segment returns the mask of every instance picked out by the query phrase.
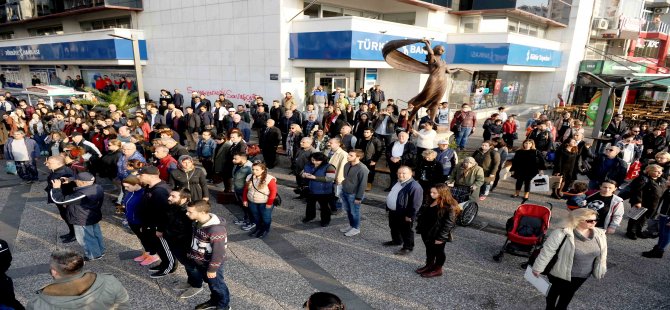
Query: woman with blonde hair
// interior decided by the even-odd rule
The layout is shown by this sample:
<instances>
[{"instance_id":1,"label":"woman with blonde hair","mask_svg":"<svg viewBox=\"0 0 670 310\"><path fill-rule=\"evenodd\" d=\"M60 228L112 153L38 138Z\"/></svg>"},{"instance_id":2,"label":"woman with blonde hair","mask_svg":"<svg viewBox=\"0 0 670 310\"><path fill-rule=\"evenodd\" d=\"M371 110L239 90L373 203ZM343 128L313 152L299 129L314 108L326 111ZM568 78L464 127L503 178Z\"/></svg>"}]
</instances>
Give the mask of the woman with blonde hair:
<instances>
[{"instance_id":1,"label":"woman with blonde hair","mask_svg":"<svg viewBox=\"0 0 670 310\"><path fill-rule=\"evenodd\" d=\"M426 262L424 266L415 270L415 272L426 278L441 276L443 272L442 267L446 261L445 248L445 243L451 240L451 234L455 226L456 220L460 209L457 202L452 196L448 186L443 183L439 183L430 188L430 198L426 204L420 209L417 221L417 232L420 233L426 249Z\"/></svg>"},{"instance_id":2,"label":"woman with blonde hair","mask_svg":"<svg viewBox=\"0 0 670 310\"><path fill-rule=\"evenodd\" d=\"M550 233L532 267L533 273L537 278L543 271L547 271L548 276L551 286L546 298L546 309L567 309L568 305L576 292L591 275L597 279L602 279L607 271L607 243L605 231L596 227L598 220L598 211L586 208L580 208L570 212L569 217L564 228L558 229ZM555 263L550 270L545 270L554 256L556 256Z\"/></svg>"}]
</instances>

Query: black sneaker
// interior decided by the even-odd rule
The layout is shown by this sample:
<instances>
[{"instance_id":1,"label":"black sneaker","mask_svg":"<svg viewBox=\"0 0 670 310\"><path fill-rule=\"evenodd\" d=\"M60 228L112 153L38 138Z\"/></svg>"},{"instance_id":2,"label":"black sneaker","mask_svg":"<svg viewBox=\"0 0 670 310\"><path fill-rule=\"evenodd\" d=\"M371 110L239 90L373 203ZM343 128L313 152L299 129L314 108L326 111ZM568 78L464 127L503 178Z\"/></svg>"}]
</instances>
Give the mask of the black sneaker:
<instances>
[{"instance_id":1,"label":"black sneaker","mask_svg":"<svg viewBox=\"0 0 670 310\"><path fill-rule=\"evenodd\" d=\"M84 261L93 261L101 259L105 256L104 252L103 254L97 257L91 258L88 257L84 257Z\"/></svg>"},{"instance_id":2,"label":"black sneaker","mask_svg":"<svg viewBox=\"0 0 670 310\"><path fill-rule=\"evenodd\" d=\"M211 299L207 301L196 306L194 309L197 310L216 309L218 307L218 303L213 301Z\"/></svg>"},{"instance_id":3,"label":"black sneaker","mask_svg":"<svg viewBox=\"0 0 670 310\"><path fill-rule=\"evenodd\" d=\"M74 234L66 233L68 234L60 235L59 238L62 239L68 239L76 236Z\"/></svg>"},{"instance_id":4,"label":"black sneaker","mask_svg":"<svg viewBox=\"0 0 670 310\"><path fill-rule=\"evenodd\" d=\"M75 236L71 236L71 237L65 239L61 239L62 243L70 243L76 241L76 240Z\"/></svg>"},{"instance_id":5,"label":"black sneaker","mask_svg":"<svg viewBox=\"0 0 670 310\"><path fill-rule=\"evenodd\" d=\"M170 273L169 272L165 270L160 270L156 272L155 272L150 275L150 278L156 279L159 278L166 276Z\"/></svg>"}]
</instances>

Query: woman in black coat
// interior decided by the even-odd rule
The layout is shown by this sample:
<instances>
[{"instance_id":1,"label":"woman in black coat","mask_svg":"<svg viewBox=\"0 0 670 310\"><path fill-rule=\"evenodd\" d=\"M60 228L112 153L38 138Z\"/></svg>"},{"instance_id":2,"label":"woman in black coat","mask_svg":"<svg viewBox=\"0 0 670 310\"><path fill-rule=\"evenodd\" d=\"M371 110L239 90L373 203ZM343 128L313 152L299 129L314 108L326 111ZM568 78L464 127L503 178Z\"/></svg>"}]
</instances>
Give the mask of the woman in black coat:
<instances>
[{"instance_id":1,"label":"woman in black coat","mask_svg":"<svg viewBox=\"0 0 670 310\"><path fill-rule=\"evenodd\" d=\"M512 160L512 165L510 169L513 173L513 177L516 179L515 190L515 194L510 197L515 198L519 197L519 195L522 185L524 186L524 196L521 203L525 203L529 199L530 184L531 180L543 170L546 169L544 158L540 152L535 149L535 144L533 140L527 139L522 143L522 147L515 152L515 156Z\"/></svg>"},{"instance_id":2,"label":"woman in black coat","mask_svg":"<svg viewBox=\"0 0 670 310\"><path fill-rule=\"evenodd\" d=\"M562 176L562 183L560 189L552 193L552 197L555 198L560 199L560 192L567 191L570 187L573 181L577 179L578 166L580 157L579 150L576 140L573 138L568 138L559 148L556 153L556 157L554 163L554 167L553 174L556 176Z\"/></svg>"},{"instance_id":3,"label":"woman in black coat","mask_svg":"<svg viewBox=\"0 0 670 310\"><path fill-rule=\"evenodd\" d=\"M443 272L442 267L446 261L445 248L445 243L452 240L451 234L454 228L459 210L458 203L452 196L449 187L443 183L439 183L430 188L430 202L422 206L419 212L416 230L420 233L426 249L426 264L415 271L425 278L441 276Z\"/></svg>"},{"instance_id":4,"label":"woman in black coat","mask_svg":"<svg viewBox=\"0 0 670 310\"><path fill-rule=\"evenodd\" d=\"M170 172L169 182L172 188L177 189L187 188L191 194L191 201L205 200L209 200L209 194L206 177L206 172L202 169L194 165L192 157L187 155L182 155L179 159L178 165L179 163L178 169L175 169Z\"/></svg>"},{"instance_id":5,"label":"woman in black coat","mask_svg":"<svg viewBox=\"0 0 670 310\"><path fill-rule=\"evenodd\" d=\"M360 141L364 139L363 132L365 129L371 126L371 123L369 119L369 114L367 113L361 113L358 119L355 123L353 127L353 133L359 142Z\"/></svg>"},{"instance_id":6,"label":"woman in black coat","mask_svg":"<svg viewBox=\"0 0 670 310\"><path fill-rule=\"evenodd\" d=\"M654 216L661 199L666 188L667 180L662 177L663 171L662 167L655 164L646 166L643 172L628 185L629 189L630 197L629 201L632 208L647 208L647 211L636 220L629 218L627 228L626 237L633 240L640 238L644 238L651 237L642 233L643 226L650 217Z\"/></svg>"}]
</instances>

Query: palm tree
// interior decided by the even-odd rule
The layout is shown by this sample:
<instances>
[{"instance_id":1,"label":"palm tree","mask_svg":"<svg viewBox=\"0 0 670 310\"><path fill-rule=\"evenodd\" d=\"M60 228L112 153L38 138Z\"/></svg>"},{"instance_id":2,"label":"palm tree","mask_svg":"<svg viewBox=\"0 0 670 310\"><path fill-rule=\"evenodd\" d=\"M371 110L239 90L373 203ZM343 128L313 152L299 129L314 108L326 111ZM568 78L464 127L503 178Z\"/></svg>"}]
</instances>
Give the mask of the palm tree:
<instances>
[{"instance_id":1,"label":"palm tree","mask_svg":"<svg viewBox=\"0 0 670 310\"><path fill-rule=\"evenodd\" d=\"M86 88L85 90L91 93L95 96L94 100L83 99L76 102L80 104L91 106L91 108L101 107L106 108L111 104L114 104L118 110L126 114L130 113L131 110L139 106L138 97L137 92L130 92L129 90L119 89L108 94L92 88Z\"/></svg>"}]
</instances>

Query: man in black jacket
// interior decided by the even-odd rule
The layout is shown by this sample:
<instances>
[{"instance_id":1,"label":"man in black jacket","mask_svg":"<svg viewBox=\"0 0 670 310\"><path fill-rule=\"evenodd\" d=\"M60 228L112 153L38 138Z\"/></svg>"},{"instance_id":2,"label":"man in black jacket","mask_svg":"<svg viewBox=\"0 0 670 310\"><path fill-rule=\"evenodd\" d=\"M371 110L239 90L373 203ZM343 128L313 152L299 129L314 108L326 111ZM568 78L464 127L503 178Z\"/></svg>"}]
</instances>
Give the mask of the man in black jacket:
<instances>
[{"instance_id":1,"label":"man in black jacket","mask_svg":"<svg viewBox=\"0 0 670 310\"><path fill-rule=\"evenodd\" d=\"M628 131L628 127L627 123L623 119L623 114L616 114L613 118L611 122L608 126L605 131L605 135L610 138L612 144L620 140L621 136Z\"/></svg>"},{"instance_id":2,"label":"man in black jacket","mask_svg":"<svg viewBox=\"0 0 670 310\"><path fill-rule=\"evenodd\" d=\"M623 160L617 156L620 151L619 147L615 146L609 146L605 149L604 153L597 156L592 165L591 173L589 175L589 189L599 189L602 182L606 180L612 180L616 182L616 184L623 184L627 173L627 165Z\"/></svg>"},{"instance_id":3,"label":"man in black jacket","mask_svg":"<svg viewBox=\"0 0 670 310\"><path fill-rule=\"evenodd\" d=\"M178 89L174 89L173 100L173 102L172 102L177 109L181 109L183 105L184 101L183 95L180 93Z\"/></svg>"},{"instance_id":4,"label":"man in black jacket","mask_svg":"<svg viewBox=\"0 0 670 310\"><path fill-rule=\"evenodd\" d=\"M161 142L163 146L167 147L169 149L169 153L173 158L177 159L182 156L185 155L189 155L188 150L184 147L178 144L178 143L175 139L168 137L164 137L166 138L161 138Z\"/></svg>"},{"instance_id":5,"label":"man in black jacket","mask_svg":"<svg viewBox=\"0 0 670 310\"><path fill-rule=\"evenodd\" d=\"M259 137L260 143L259 145L262 149L262 153L268 169L274 168L276 164L276 156L277 148L281 140L281 131L275 127L275 122L272 118L266 121L266 128L263 132Z\"/></svg>"},{"instance_id":6,"label":"man in black jacket","mask_svg":"<svg viewBox=\"0 0 670 310\"><path fill-rule=\"evenodd\" d=\"M381 141L374 136L374 129L370 127L363 130L363 139L356 141L356 148L364 151L364 155L361 161L368 169L369 171L368 175L366 191L370 191L374 182L376 164L379 160L383 153L384 147Z\"/></svg>"},{"instance_id":7,"label":"man in black jacket","mask_svg":"<svg viewBox=\"0 0 670 310\"><path fill-rule=\"evenodd\" d=\"M66 179L56 179L51 181L52 187L50 194L52 200L57 204L67 206L67 216L68 222L74 224L75 235L78 242L85 249L86 260L96 260L102 258L105 253L105 247L103 237L99 223L102 218L101 208L103 203L104 195L103 188L99 185L94 183L95 179L93 175L87 172L82 172L77 175L74 180ZM77 186L72 194L66 196L61 189L61 184L70 182L73 181Z\"/></svg>"},{"instance_id":8,"label":"man in black jacket","mask_svg":"<svg viewBox=\"0 0 670 310\"><path fill-rule=\"evenodd\" d=\"M415 167L415 162L417 153L416 146L411 142L409 142L409 133L402 131L398 133L398 140L393 142L386 150L386 156L388 159L388 164L390 172L390 183L389 187L385 189L386 192L390 191L392 187L396 182L398 169L403 165L411 168Z\"/></svg>"},{"instance_id":9,"label":"man in black jacket","mask_svg":"<svg viewBox=\"0 0 670 310\"><path fill-rule=\"evenodd\" d=\"M547 125L544 123L539 123L536 128L529 134L528 139L534 140L536 149L542 152L548 152L552 145L552 140L551 133L547 129Z\"/></svg>"},{"instance_id":10,"label":"man in black jacket","mask_svg":"<svg viewBox=\"0 0 670 310\"><path fill-rule=\"evenodd\" d=\"M225 159L223 167L223 171L224 187L226 192L233 192L233 187L232 180L233 176L232 172L234 167L233 160L233 155L240 153L246 153L247 148L247 144L243 139L242 134L238 131L234 131L229 134L230 139L229 139L232 144L228 150Z\"/></svg>"},{"instance_id":11,"label":"man in black jacket","mask_svg":"<svg viewBox=\"0 0 670 310\"><path fill-rule=\"evenodd\" d=\"M184 266L188 263L186 256L190 248L192 237L192 226L193 222L186 215L186 208L191 199L191 194L188 189L172 190L168 198L169 206L167 209L167 221L163 232L163 236L167 242L173 256ZM197 283L197 279L193 279L190 274L186 274L189 276L188 282L175 288L178 290L186 290L179 298L189 298L201 291L194 288L190 283Z\"/></svg>"},{"instance_id":12,"label":"man in black jacket","mask_svg":"<svg viewBox=\"0 0 670 310\"><path fill-rule=\"evenodd\" d=\"M51 171L47 178L47 186L45 189L48 195L53 187L52 184L52 180L59 180L62 178L69 179L75 176L75 172L69 167L65 165L64 157L59 156L52 156L47 159L45 163L48 169ZM64 220L68 227L68 233L63 235L59 236L63 243L68 243L76 241L75 236L74 227L67 219L67 205L57 205L61 218ZM69 195L73 193L74 183L69 183L61 185L61 189L64 195ZM54 203L54 202L49 194L47 198L47 203Z\"/></svg>"},{"instance_id":13,"label":"man in black jacket","mask_svg":"<svg viewBox=\"0 0 670 310\"><path fill-rule=\"evenodd\" d=\"M147 166L141 170L138 176L140 183L145 186L144 194L138 211L138 215L142 224L142 232L146 234L147 239L154 245L151 247L157 249L161 262L156 268L151 268L150 271L155 271L149 276L152 278L160 278L176 271L176 266L172 253L168 244L164 238L164 234L169 223L168 211L170 207L168 200L171 190L169 185L160 178L160 172L158 168L151 166Z\"/></svg>"},{"instance_id":14,"label":"man in black jacket","mask_svg":"<svg viewBox=\"0 0 670 310\"><path fill-rule=\"evenodd\" d=\"M418 182L412 178L412 169L406 166L401 166L397 171L396 182L391 185L392 188L386 199L386 208L388 212L389 225L391 232L392 240L382 244L385 246L393 246L402 245L401 249L394 254L399 255L406 255L413 251L414 245L414 233L412 229L415 218L423 200L423 190Z\"/></svg>"},{"instance_id":15,"label":"man in black jacket","mask_svg":"<svg viewBox=\"0 0 670 310\"><path fill-rule=\"evenodd\" d=\"M185 119L186 129L185 135L188 142L187 146L189 151L196 151L196 145L199 139L199 133L201 129L201 119L199 115L194 113L194 109L190 107L187 107L187 112L184 116Z\"/></svg>"}]
</instances>

